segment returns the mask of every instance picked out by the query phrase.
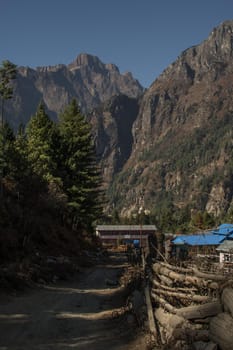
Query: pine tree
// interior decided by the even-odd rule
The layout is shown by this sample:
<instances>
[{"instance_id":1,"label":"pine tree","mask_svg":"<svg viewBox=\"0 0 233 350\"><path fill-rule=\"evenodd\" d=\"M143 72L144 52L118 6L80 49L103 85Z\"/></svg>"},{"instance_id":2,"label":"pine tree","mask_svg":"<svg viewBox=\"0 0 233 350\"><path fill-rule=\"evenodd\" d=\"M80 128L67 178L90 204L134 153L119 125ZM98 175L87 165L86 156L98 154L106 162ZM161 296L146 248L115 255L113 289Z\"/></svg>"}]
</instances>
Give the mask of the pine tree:
<instances>
[{"instance_id":1,"label":"pine tree","mask_svg":"<svg viewBox=\"0 0 233 350\"><path fill-rule=\"evenodd\" d=\"M68 198L68 202L69 210L72 220L74 226L81 226L90 229L93 223L101 213L100 196L100 176L97 168L94 145L91 132L91 127L80 112L79 108L75 100L73 100L60 117L60 122L59 126L61 138L61 152L60 171L64 180L64 188Z\"/></svg>"},{"instance_id":2,"label":"pine tree","mask_svg":"<svg viewBox=\"0 0 233 350\"><path fill-rule=\"evenodd\" d=\"M27 136L28 152L28 159L32 169L34 173L42 178L46 182L52 181L54 174L56 170L56 165L53 146L52 147L53 139L53 135L55 126L46 113L44 105L41 102L36 113L30 120L27 126L26 132Z\"/></svg>"},{"instance_id":3,"label":"pine tree","mask_svg":"<svg viewBox=\"0 0 233 350\"><path fill-rule=\"evenodd\" d=\"M15 157L14 162L16 171L14 173L14 178L17 183L18 189L18 191L21 195L21 192L25 192L26 188L28 190L32 188L31 184L33 173L32 169L29 162L28 155L28 143L25 131L25 128L21 125L20 125L17 132L14 143L15 153Z\"/></svg>"},{"instance_id":4,"label":"pine tree","mask_svg":"<svg viewBox=\"0 0 233 350\"><path fill-rule=\"evenodd\" d=\"M0 88L1 108L1 124L3 127L4 121L4 101L12 98L13 94L13 88L11 85L11 81L16 78L16 74L17 70L16 71L17 66L9 61L7 60L6 60L2 62L2 66L0 68Z\"/></svg>"},{"instance_id":5,"label":"pine tree","mask_svg":"<svg viewBox=\"0 0 233 350\"><path fill-rule=\"evenodd\" d=\"M1 195L3 195L3 179L5 175L5 164L6 158L5 154L6 152L5 148L6 142L5 138L6 128L4 131L4 102L7 100L12 98L13 94L13 88L11 84L12 80L16 78L16 65L7 60L6 60L2 62L2 66L0 68L0 91L1 113L1 119L0 142L0 167L1 189Z\"/></svg>"},{"instance_id":6,"label":"pine tree","mask_svg":"<svg viewBox=\"0 0 233 350\"><path fill-rule=\"evenodd\" d=\"M0 128L0 166L2 173L3 177L9 176L13 169L12 168L12 163L14 156L14 141L15 139L13 131L10 127L8 123L4 123L3 127Z\"/></svg>"},{"instance_id":7,"label":"pine tree","mask_svg":"<svg viewBox=\"0 0 233 350\"><path fill-rule=\"evenodd\" d=\"M14 195L20 196L18 195L24 188L28 186L29 182L27 181L31 178L31 173L29 173L29 167L26 156L26 141L21 145L19 144L18 135L16 138L13 131L10 127L9 124L5 122L2 128L0 128L0 136L4 141L4 143L0 142L1 168L4 175L2 179L2 192L4 187Z\"/></svg>"}]
</instances>

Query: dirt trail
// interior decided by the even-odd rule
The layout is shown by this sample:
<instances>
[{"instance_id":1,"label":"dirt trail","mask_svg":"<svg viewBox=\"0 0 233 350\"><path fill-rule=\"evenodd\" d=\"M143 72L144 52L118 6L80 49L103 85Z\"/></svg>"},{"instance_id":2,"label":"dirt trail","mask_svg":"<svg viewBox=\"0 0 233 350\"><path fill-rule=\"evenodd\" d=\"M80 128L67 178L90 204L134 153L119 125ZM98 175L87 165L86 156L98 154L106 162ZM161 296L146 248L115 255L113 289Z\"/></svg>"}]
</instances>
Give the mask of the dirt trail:
<instances>
[{"instance_id":1,"label":"dirt trail","mask_svg":"<svg viewBox=\"0 0 233 350\"><path fill-rule=\"evenodd\" d=\"M81 273L75 281L45 287L41 289L37 289L16 297L9 297L7 301L0 300L0 350L46 350L51 349L62 350L66 349L89 350L101 350L108 349L117 350L146 349L144 336L137 336L138 332L135 327L131 327L118 319L112 319L111 315L113 310L122 306L123 301L119 289L106 286L106 280L116 280L119 276L123 269L122 262L112 264L107 264L88 269Z\"/></svg>"}]
</instances>

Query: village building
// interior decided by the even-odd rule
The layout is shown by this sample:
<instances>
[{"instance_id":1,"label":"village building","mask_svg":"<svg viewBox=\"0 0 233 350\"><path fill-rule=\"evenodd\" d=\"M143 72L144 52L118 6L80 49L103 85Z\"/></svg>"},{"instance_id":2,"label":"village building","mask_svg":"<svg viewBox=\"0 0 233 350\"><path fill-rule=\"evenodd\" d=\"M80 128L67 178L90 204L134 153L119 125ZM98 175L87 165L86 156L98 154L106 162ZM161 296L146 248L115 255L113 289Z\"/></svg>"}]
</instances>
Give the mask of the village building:
<instances>
[{"instance_id":1,"label":"village building","mask_svg":"<svg viewBox=\"0 0 233 350\"><path fill-rule=\"evenodd\" d=\"M219 253L219 259L220 263L224 265L226 262L227 264L229 263L233 265L233 240L223 240L225 241L216 248L216 249Z\"/></svg>"},{"instance_id":2,"label":"village building","mask_svg":"<svg viewBox=\"0 0 233 350\"><path fill-rule=\"evenodd\" d=\"M99 237L103 244L115 246L132 244L135 246L146 247L148 243L148 238L150 235L154 235L157 229L155 225L98 225L96 228L96 235Z\"/></svg>"},{"instance_id":3,"label":"village building","mask_svg":"<svg viewBox=\"0 0 233 350\"><path fill-rule=\"evenodd\" d=\"M216 229L207 232L199 233L191 235L180 235L175 237L172 241L172 255L178 258L184 259L189 257L198 256L204 256L215 257L218 261L219 257L220 247L227 241L233 241L233 224L222 224ZM221 259L224 259L223 255L221 255Z\"/></svg>"},{"instance_id":4,"label":"village building","mask_svg":"<svg viewBox=\"0 0 233 350\"><path fill-rule=\"evenodd\" d=\"M198 255L205 255L212 256L216 254L216 249L219 245L219 244L225 240L225 236L221 235L206 234L202 233L204 234L188 235L180 236L176 237L173 241L174 247L175 245L174 254L177 258L181 258L192 257Z\"/></svg>"}]
</instances>

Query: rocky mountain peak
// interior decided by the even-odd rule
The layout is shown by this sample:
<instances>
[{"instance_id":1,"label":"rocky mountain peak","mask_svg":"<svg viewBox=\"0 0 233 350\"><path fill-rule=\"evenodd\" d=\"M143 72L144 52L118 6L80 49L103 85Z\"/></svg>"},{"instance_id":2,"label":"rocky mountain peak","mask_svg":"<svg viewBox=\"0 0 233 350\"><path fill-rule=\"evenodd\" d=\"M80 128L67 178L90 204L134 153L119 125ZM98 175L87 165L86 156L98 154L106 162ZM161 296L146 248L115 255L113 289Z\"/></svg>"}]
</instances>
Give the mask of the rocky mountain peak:
<instances>
[{"instance_id":1,"label":"rocky mountain peak","mask_svg":"<svg viewBox=\"0 0 233 350\"><path fill-rule=\"evenodd\" d=\"M217 56L217 54L221 56L225 55L232 56L233 42L233 21L231 20L232 21L227 21L223 22L219 27L214 28L206 42L212 42L212 47L214 47L214 52Z\"/></svg>"},{"instance_id":2,"label":"rocky mountain peak","mask_svg":"<svg viewBox=\"0 0 233 350\"><path fill-rule=\"evenodd\" d=\"M68 69L72 70L79 69L82 67L88 66L91 68L95 67L96 66L104 66L103 64L97 56L95 56L85 53L80 53L73 62L68 65Z\"/></svg>"},{"instance_id":3,"label":"rocky mountain peak","mask_svg":"<svg viewBox=\"0 0 233 350\"><path fill-rule=\"evenodd\" d=\"M89 71L104 72L114 72L118 74L120 74L118 67L115 64L111 63L104 64L97 56L95 56L85 53L80 53L73 62L68 65L68 69L73 72L77 70L84 69L84 71L87 67Z\"/></svg>"},{"instance_id":4,"label":"rocky mountain peak","mask_svg":"<svg viewBox=\"0 0 233 350\"><path fill-rule=\"evenodd\" d=\"M175 62L174 62L167 67L158 79L158 81L162 81L167 80L168 76L172 75L174 79L180 79L182 74L184 80L193 83L194 79L198 82L201 79L206 79L206 73L210 79L215 80L220 72L220 75L223 71L227 72L229 64L231 67L231 62L233 54L233 21L225 21L219 26L213 29L207 39L200 44L189 48L182 52ZM157 85L157 80L153 83Z\"/></svg>"}]
</instances>

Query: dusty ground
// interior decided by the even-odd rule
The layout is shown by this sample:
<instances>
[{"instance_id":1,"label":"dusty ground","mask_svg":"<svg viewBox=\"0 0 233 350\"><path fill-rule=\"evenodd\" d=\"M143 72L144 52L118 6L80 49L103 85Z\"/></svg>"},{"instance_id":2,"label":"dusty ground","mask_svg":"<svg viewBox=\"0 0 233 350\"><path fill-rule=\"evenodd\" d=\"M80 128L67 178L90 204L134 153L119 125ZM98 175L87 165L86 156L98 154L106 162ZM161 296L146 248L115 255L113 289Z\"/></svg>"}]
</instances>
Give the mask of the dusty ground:
<instances>
[{"instance_id":1,"label":"dusty ground","mask_svg":"<svg viewBox=\"0 0 233 350\"><path fill-rule=\"evenodd\" d=\"M0 302L0 350L46 350L51 349L62 350L66 349L89 350L131 350L135 349L146 350L145 338L136 327L136 325L127 322L126 317L122 319L112 319L112 311L122 306L124 302L119 287L110 287L106 284L106 280L117 280L123 269L122 261L117 261L87 269L80 273L73 282L60 283L45 286L17 296L2 296Z\"/></svg>"}]
</instances>

